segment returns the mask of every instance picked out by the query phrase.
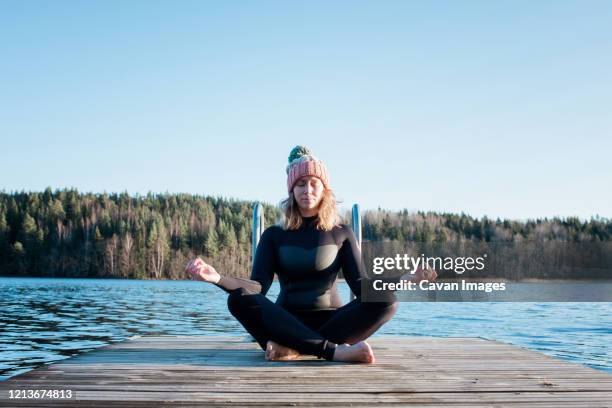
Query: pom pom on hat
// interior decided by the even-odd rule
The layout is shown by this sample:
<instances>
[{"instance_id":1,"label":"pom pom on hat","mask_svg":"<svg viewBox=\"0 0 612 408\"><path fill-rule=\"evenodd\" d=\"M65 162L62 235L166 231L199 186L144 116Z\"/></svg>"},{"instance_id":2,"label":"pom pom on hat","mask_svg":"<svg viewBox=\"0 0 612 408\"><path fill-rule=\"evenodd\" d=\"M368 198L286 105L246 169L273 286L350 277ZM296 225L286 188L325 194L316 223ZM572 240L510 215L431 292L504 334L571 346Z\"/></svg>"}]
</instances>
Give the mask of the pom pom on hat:
<instances>
[{"instance_id":1,"label":"pom pom on hat","mask_svg":"<svg viewBox=\"0 0 612 408\"><path fill-rule=\"evenodd\" d=\"M325 187L325 188L329 188L329 178L327 170L323 162L313 156L312 152L305 146L298 145L292 149L288 158L289 165L287 165L286 170L288 176L287 183L288 191L290 194L298 179L304 176L314 176L320 179Z\"/></svg>"},{"instance_id":2,"label":"pom pom on hat","mask_svg":"<svg viewBox=\"0 0 612 408\"><path fill-rule=\"evenodd\" d=\"M304 146L298 145L292 149L289 155L288 160L289 164L290 164L295 160L300 158L304 156L312 156L311 152L308 148Z\"/></svg>"}]
</instances>

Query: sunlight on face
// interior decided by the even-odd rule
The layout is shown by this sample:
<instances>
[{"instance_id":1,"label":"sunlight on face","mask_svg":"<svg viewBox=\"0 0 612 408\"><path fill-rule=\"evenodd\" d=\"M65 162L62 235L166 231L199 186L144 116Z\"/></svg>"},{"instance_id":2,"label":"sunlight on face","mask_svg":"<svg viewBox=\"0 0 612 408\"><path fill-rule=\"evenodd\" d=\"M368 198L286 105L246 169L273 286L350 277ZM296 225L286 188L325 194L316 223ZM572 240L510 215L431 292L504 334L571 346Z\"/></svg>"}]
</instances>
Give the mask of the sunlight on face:
<instances>
[{"instance_id":1,"label":"sunlight on face","mask_svg":"<svg viewBox=\"0 0 612 408\"><path fill-rule=\"evenodd\" d=\"M294 197L300 209L311 210L317 208L323 196L324 186L319 178L312 176L302 176L296 183L293 190Z\"/></svg>"}]
</instances>

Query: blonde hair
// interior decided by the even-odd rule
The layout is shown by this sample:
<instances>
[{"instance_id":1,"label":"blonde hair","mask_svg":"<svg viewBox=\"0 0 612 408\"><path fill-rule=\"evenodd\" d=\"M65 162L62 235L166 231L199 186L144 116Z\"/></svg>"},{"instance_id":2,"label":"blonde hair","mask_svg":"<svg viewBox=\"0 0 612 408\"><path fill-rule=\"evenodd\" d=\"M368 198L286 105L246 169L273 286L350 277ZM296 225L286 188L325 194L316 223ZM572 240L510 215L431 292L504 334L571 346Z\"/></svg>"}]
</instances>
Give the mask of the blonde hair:
<instances>
[{"instance_id":1,"label":"blonde hair","mask_svg":"<svg viewBox=\"0 0 612 408\"><path fill-rule=\"evenodd\" d=\"M325 189L318 207L318 214L315 223L316 228L324 231L328 231L340 224L340 217L337 208L335 195L331 189ZM284 228L288 230L295 230L300 228L302 224L302 217L299 211L299 208L292 191L287 199L283 200L281 204L284 214Z\"/></svg>"}]
</instances>

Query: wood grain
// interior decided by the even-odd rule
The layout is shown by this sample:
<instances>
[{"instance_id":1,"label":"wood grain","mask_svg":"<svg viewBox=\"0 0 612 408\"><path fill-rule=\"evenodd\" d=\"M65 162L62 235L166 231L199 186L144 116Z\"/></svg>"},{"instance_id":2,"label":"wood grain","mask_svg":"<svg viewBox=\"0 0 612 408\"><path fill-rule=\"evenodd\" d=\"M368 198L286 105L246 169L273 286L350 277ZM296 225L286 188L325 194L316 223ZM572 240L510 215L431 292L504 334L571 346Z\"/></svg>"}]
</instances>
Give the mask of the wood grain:
<instances>
[{"instance_id":1,"label":"wood grain","mask_svg":"<svg viewBox=\"0 0 612 408\"><path fill-rule=\"evenodd\" d=\"M127 406L134 407L169 406L193 407L200 406L300 406L333 407L345 406L508 407L612 407L612 375L507 344L476 338L376 337L370 340L378 361L373 366L328 362L309 357L290 362L267 362L257 344L247 338L220 336L156 336L134 338L124 342L111 345L53 364L34 370L0 383L0 406ZM71 400L31 400L9 399L9 389L57 389L72 390L75 398Z\"/></svg>"}]
</instances>

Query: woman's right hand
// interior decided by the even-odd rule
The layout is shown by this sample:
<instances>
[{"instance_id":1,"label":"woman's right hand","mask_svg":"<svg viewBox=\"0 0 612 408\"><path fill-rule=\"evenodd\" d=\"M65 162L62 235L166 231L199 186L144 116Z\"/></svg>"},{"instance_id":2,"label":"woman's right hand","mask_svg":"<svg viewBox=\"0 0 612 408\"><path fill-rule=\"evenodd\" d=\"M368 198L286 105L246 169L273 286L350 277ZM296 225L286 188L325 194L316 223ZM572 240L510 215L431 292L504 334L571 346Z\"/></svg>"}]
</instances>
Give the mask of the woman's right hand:
<instances>
[{"instance_id":1,"label":"woman's right hand","mask_svg":"<svg viewBox=\"0 0 612 408\"><path fill-rule=\"evenodd\" d=\"M202 259L198 257L187 264L185 271L196 280L199 280L212 283L218 283L221 277L219 273L212 266L205 263Z\"/></svg>"}]
</instances>

